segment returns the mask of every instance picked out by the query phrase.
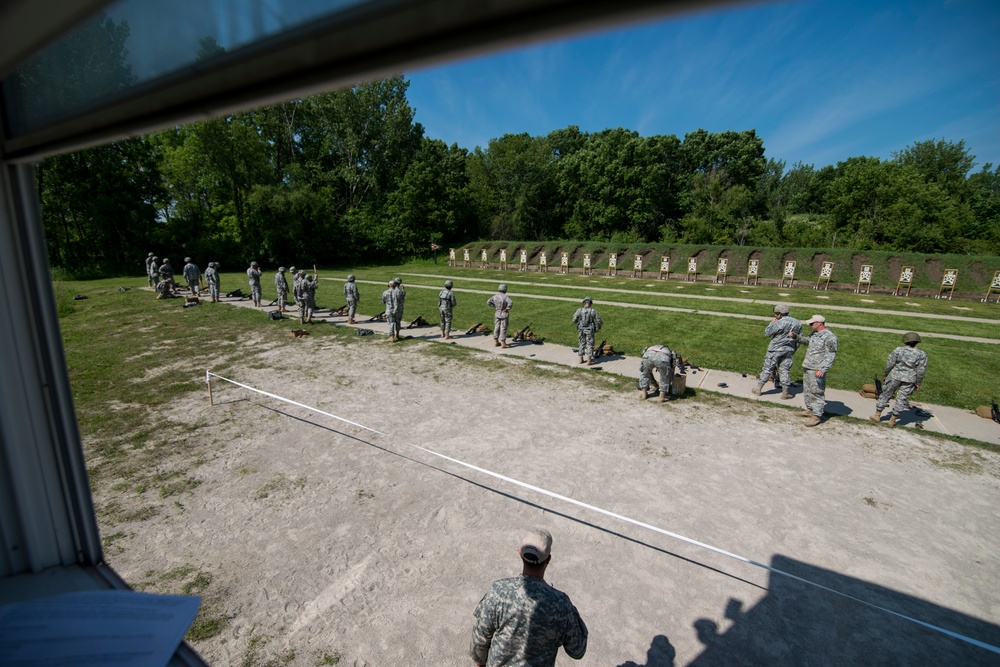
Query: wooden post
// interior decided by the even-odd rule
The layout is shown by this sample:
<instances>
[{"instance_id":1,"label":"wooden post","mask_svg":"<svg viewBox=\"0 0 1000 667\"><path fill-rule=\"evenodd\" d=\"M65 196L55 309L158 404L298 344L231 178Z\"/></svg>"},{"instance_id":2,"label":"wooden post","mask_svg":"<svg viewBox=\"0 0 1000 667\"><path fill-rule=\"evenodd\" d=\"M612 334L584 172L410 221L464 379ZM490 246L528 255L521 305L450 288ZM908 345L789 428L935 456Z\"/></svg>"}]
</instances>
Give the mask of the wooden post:
<instances>
[{"instance_id":1,"label":"wooden post","mask_svg":"<svg viewBox=\"0 0 1000 667\"><path fill-rule=\"evenodd\" d=\"M832 273L835 263L833 262L824 261L821 268L821 271L814 289L819 289L820 283L825 279L824 291L828 291L828 287L832 277Z\"/></svg>"},{"instance_id":2,"label":"wooden post","mask_svg":"<svg viewBox=\"0 0 1000 667\"><path fill-rule=\"evenodd\" d=\"M569 272L568 255L567 251L561 254L560 267L560 273L566 274Z\"/></svg>"},{"instance_id":3,"label":"wooden post","mask_svg":"<svg viewBox=\"0 0 1000 667\"><path fill-rule=\"evenodd\" d=\"M688 262L687 269L687 273L685 279L686 282L689 281L697 282L697 272L698 262L696 257L689 257Z\"/></svg>"},{"instance_id":4,"label":"wooden post","mask_svg":"<svg viewBox=\"0 0 1000 667\"><path fill-rule=\"evenodd\" d=\"M902 286L906 285L906 292L905 296L909 295L912 284L914 273L914 267L910 266L904 266L901 270L897 286L894 292L894 296L899 296L899 293Z\"/></svg>"},{"instance_id":5,"label":"wooden post","mask_svg":"<svg viewBox=\"0 0 1000 667\"><path fill-rule=\"evenodd\" d=\"M726 282L728 266L728 258L724 258L720 257L717 264L717 271L715 279L716 283L724 283Z\"/></svg>"},{"instance_id":6,"label":"wooden post","mask_svg":"<svg viewBox=\"0 0 1000 667\"><path fill-rule=\"evenodd\" d=\"M786 287L785 282L788 279L788 283L787 287L792 287L794 283L795 269L796 265L795 261L790 260L785 262L784 270L781 278L779 281L779 287Z\"/></svg>"},{"instance_id":7,"label":"wooden post","mask_svg":"<svg viewBox=\"0 0 1000 667\"><path fill-rule=\"evenodd\" d=\"M591 266L591 255L588 253L584 254L583 263L583 275L591 275L592 271Z\"/></svg>"},{"instance_id":8,"label":"wooden post","mask_svg":"<svg viewBox=\"0 0 1000 667\"><path fill-rule=\"evenodd\" d=\"M670 261L669 256L661 256L661 260L660 265L659 274L658 278L662 280L669 279Z\"/></svg>"},{"instance_id":9,"label":"wooden post","mask_svg":"<svg viewBox=\"0 0 1000 667\"><path fill-rule=\"evenodd\" d=\"M873 273L873 265L862 265L859 274L858 283L854 293L861 293L861 288L863 284L865 287L865 294L870 293L870 289Z\"/></svg>"},{"instance_id":10,"label":"wooden post","mask_svg":"<svg viewBox=\"0 0 1000 667\"><path fill-rule=\"evenodd\" d=\"M994 275L990 286L988 289L986 296L982 301L986 303L990 302L989 300L992 293L997 292L997 300L993 303L1000 303L1000 270L997 270Z\"/></svg>"},{"instance_id":11,"label":"wooden post","mask_svg":"<svg viewBox=\"0 0 1000 667\"><path fill-rule=\"evenodd\" d=\"M937 297L936 298L940 299L944 290L949 289L948 300L952 300L957 281L958 269L946 269L944 273Z\"/></svg>"}]
</instances>

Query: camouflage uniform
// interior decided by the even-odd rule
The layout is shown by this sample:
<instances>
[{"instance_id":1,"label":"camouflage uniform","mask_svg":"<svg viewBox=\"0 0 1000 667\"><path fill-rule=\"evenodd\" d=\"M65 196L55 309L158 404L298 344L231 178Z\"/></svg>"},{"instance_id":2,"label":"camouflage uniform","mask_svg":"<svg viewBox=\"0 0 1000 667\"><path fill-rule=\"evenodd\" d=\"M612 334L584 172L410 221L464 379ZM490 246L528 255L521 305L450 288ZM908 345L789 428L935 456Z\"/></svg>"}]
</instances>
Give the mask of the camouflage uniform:
<instances>
[{"instance_id":1,"label":"camouflage uniform","mask_svg":"<svg viewBox=\"0 0 1000 667\"><path fill-rule=\"evenodd\" d=\"M674 371L675 367L679 365L680 360L678 355L668 347L664 345L654 345L644 349L640 366L640 376L638 382L639 389L644 391L649 389L654 369L659 373L660 394L662 399L671 394Z\"/></svg>"},{"instance_id":2,"label":"camouflage uniform","mask_svg":"<svg viewBox=\"0 0 1000 667\"><path fill-rule=\"evenodd\" d=\"M593 360L594 334L602 328L603 322L596 310L592 308L590 302L585 302L587 305L577 309L572 318L573 323L577 326L578 332L578 352L581 362L583 361L585 356L592 364Z\"/></svg>"},{"instance_id":3,"label":"camouflage uniform","mask_svg":"<svg viewBox=\"0 0 1000 667\"><path fill-rule=\"evenodd\" d=\"M772 322L766 327L764 335L771 339L757 383L758 389L764 386L777 368L780 383L785 394L790 393L791 381L790 373L802 328L801 322L795 318L785 315ZM789 337L789 332L795 332L796 338Z\"/></svg>"},{"instance_id":4,"label":"camouflage uniform","mask_svg":"<svg viewBox=\"0 0 1000 667\"><path fill-rule=\"evenodd\" d=\"M494 330L493 337L497 345L506 345L506 341L509 318L509 311L512 307L512 301L506 294L504 289L488 299L487 305L495 309L494 322Z\"/></svg>"},{"instance_id":5,"label":"camouflage uniform","mask_svg":"<svg viewBox=\"0 0 1000 667\"><path fill-rule=\"evenodd\" d=\"M394 301L395 286L390 280L389 287L381 294L381 299L385 306L385 314L386 320L389 326L389 336L391 342L398 337L399 330L398 325L395 320L395 311L396 309Z\"/></svg>"},{"instance_id":6,"label":"camouflage uniform","mask_svg":"<svg viewBox=\"0 0 1000 667\"><path fill-rule=\"evenodd\" d=\"M549 585L544 579L523 574L518 577L497 580L476 607L470 654L476 664L498 667L502 665L536 667L553 667L561 645L572 659L583 658L587 648L588 630L583 620L567 595Z\"/></svg>"},{"instance_id":7,"label":"camouflage uniform","mask_svg":"<svg viewBox=\"0 0 1000 667\"><path fill-rule=\"evenodd\" d=\"M393 315L397 332L397 337L400 329L403 318L405 297L405 291L402 287L401 281L397 278L394 282L393 293L393 298L394 310Z\"/></svg>"},{"instance_id":8,"label":"camouflage uniform","mask_svg":"<svg viewBox=\"0 0 1000 667\"><path fill-rule=\"evenodd\" d=\"M445 288L440 291L438 296L439 302L440 326L443 338L450 338L453 310L457 303L456 297L452 291L450 281L448 281Z\"/></svg>"},{"instance_id":9,"label":"camouflage uniform","mask_svg":"<svg viewBox=\"0 0 1000 667\"><path fill-rule=\"evenodd\" d=\"M210 296L213 301L218 301L220 294L220 278L214 262L209 262L208 266L204 274L209 291Z\"/></svg>"},{"instance_id":10,"label":"camouflage uniform","mask_svg":"<svg viewBox=\"0 0 1000 667\"><path fill-rule=\"evenodd\" d=\"M145 270L147 277L149 287L155 287L154 275L154 271L156 258L153 253L149 253L145 261Z\"/></svg>"},{"instance_id":11,"label":"camouflage uniform","mask_svg":"<svg viewBox=\"0 0 1000 667\"><path fill-rule=\"evenodd\" d=\"M883 390L877 401L876 412L880 413L885 410L893 394L897 394L892 414L897 417L910 407L908 399L918 385L922 383L926 370L927 356L925 352L914 347L904 345L894 349L889 355L885 370L885 380L883 384Z\"/></svg>"},{"instance_id":12,"label":"camouflage uniform","mask_svg":"<svg viewBox=\"0 0 1000 667\"><path fill-rule=\"evenodd\" d=\"M198 266L190 261L187 262L183 268L182 273L188 286L192 291L192 295L197 295L199 290L199 286L200 270Z\"/></svg>"},{"instance_id":13,"label":"camouflage uniform","mask_svg":"<svg viewBox=\"0 0 1000 667\"><path fill-rule=\"evenodd\" d=\"M344 286L344 293L348 309L348 322L353 323L355 317L357 305L360 299L359 292L352 274L348 279Z\"/></svg>"},{"instance_id":14,"label":"camouflage uniform","mask_svg":"<svg viewBox=\"0 0 1000 667\"><path fill-rule=\"evenodd\" d=\"M287 296L289 290L284 268L281 267L274 277L274 281L277 297L277 305L280 312L286 312Z\"/></svg>"},{"instance_id":15,"label":"camouflage uniform","mask_svg":"<svg viewBox=\"0 0 1000 667\"><path fill-rule=\"evenodd\" d=\"M318 286L317 282L312 279L312 276L306 275L301 282L299 289L299 297L300 319L301 323L311 322L315 307L315 293Z\"/></svg>"},{"instance_id":16,"label":"camouflage uniform","mask_svg":"<svg viewBox=\"0 0 1000 667\"><path fill-rule=\"evenodd\" d=\"M305 270L299 270L298 272L293 274L293 296L301 311L301 287L305 274Z\"/></svg>"},{"instance_id":17,"label":"camouflage uniform","mask_svg":"<svg viewBox=\"0 0 1000 667\"><path fill-rule=\"evenodd\" d=\"M836 357L838 342L836 335L827 328L820 331L814 331L810 336L797 338L800 343L809 346L803 362L803 393L806 409L818 417L822 418L825 406L825 392L826 376ZM823 371L824 377L817 377L815 371Z\"/></svg>"},{"instance_id":18,"label":"camouflage uniform","mask_svg":"<svg viewBox=\"0 0 1000 667\"><path fill-rule=\"evenodd\" d=\"M148 281L149 285L155 288L159 282L158 261L160 260L156 257L152 257L151 260L147 266Z\"/></svg>"},{"instance_id":19,"label":"camouflage uniform","mask_svg":"<svg viewBox=\"0 0 1000 667\"><path fill-rule=\"evenodd\" d=\"M169 260L165 258L158 270L158 273L161 283L166 283L164 288L166 292L172 295L174 287L174 272ZM164 294L165 292L160 290L158 285L156 285L160 294Z\"/></svg>"},{"instance_id":20,"label":"camouflage uniform","mask_svg":"<svg viewBox=\"0 0 1000 667\"><path fill-rule=\"evenodd\" d=\"M262 291L260 279L262 274L255 262L254 264L253 262L246 272L251 293L252 300L255 306L259 306L261 301Z\"/></svg>"}]
</instances>

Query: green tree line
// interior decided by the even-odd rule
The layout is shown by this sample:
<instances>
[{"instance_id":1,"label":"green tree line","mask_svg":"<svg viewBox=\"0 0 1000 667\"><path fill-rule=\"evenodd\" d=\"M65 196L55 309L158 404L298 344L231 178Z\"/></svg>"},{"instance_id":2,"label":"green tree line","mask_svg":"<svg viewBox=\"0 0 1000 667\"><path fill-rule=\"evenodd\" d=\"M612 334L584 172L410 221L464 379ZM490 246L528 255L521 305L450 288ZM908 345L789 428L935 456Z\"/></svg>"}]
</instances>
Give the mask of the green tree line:
<instances>
[{"instance_id":1,"label":"green tree line","mask_svg":"<svg viewBox=\"0 0 1000 667\"><path fill-rule=\"evenodd\" d=\"M471 150L427 137L406 97L408 81L398 74L337 91L197 123L49 159L37 165L37 179L52 264L77 274L135 270L148 250L184 253L205 261L317 264L397 260L424 252L432 243L457 245L473 239L555 240L750 245L761 247L826 247L935 253L1000 254L1000 168L987 163L979 171L963 140L918 141L890 158L853 157L834 166L790 165L765 155L764 141L754 130L643 136L621 127L587 134L574 125L540 136L505 134ZM123 27L105 26L114 48L123 48Z\"/></svg>"}]
</instances>

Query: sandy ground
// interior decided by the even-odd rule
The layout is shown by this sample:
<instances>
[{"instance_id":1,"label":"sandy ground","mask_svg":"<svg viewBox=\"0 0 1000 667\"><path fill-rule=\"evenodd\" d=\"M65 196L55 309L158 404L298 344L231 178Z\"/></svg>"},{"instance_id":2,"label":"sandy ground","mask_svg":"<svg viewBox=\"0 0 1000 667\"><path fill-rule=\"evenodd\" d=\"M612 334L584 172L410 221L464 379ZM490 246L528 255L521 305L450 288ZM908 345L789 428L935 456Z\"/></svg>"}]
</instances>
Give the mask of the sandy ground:
<instances>
[{"instance_id":1,"label":"sandy ground","mask_svg":"<svg viewBox=\"0 0 1000 667\"><path fill-rule=\"evenodd\" d=\"M126 533L106 550L109 562L127 579L154 590L172 589L157 573L194 570L212 578L200 591L208 612L223 619L220 633L193 646L216 665L466 665L473 608L493 579L518 574L517 541L524 527L546 526L556 538L547 579L572 598L590 628L589 652L578 664L561 654L558 663L603 666L718 664L999 664L1000 655L784 575L522 488L419 451L418 445L600 508L700 541L869 602L990 644L1000 646L1000 455L910 432L864 428L841 420L807 431L788 409L709 395L667 403L641 402L590 372L473 352L476 364L441 353L440 345L420 342L392 345L377 335L346 344L313 337L261 349L258 361L232 373L232 378L389 434L381 435L216 382L214 408L203 393L167 406L159 419L190 431L177 441L178 462L198 460L186 473L200 485L179 496L160 498L148 491L121 502L158 505L155 517L103 529Z\"/></svg>"}]
</instances>

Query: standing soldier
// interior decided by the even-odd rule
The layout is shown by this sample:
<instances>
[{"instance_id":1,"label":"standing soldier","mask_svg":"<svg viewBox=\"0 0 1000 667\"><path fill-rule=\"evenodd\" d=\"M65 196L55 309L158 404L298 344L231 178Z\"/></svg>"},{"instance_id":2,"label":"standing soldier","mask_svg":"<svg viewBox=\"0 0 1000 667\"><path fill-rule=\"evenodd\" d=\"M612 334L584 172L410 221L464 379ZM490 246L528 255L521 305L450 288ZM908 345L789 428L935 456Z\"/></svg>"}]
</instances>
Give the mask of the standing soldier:
<instances>
[{"instance_id":1,"label":"standing soldier","mask_svg":"<svg viewBox=\"0 0 1000 667\"><path fill-rule=\"evenodd\" d=\"M396 336L398 340L403 318L405 295L405 291L402 286L402 278L396 277L393 281L393 292L394 314L395 323L397 334Z\"/></svg>"},{"instance_id":2,"label":"standing soldier","mask_svg":"<svg viewBox=\"0 0 1000 667\"><path fill-rule=\"evenodd\" d=\"M218 262L210 261L204 275L212 302L219 302L220 290L220 277L217 270Z\"/></svg>"},{"instance_id":3,"label":"standing soldier","mask_svg":"<svg viewBox=\"0 0 1000 667\"><path fill-rule=\"evenodd\" d=\"M313 276L305 274L300 285L300 323L312 323L312 319L315 308L315 293L318 286L316 281L313 280Z\"/></svg>"},{"instance_id":4,"label":"standing soldier","mask_svg":"<svg viewBox=\"0 0 1000 667\"><path fill-rule=\"evenodd\" d=\"M896 395L895 402L889 422L889 426L895 425L901 413L910 407L908 399L913 392L918 390L926 372L927 354L915 347L922 340L917 332L906 332L902 338L904 345L896 348L890 354L886 364L882 391L877 400L875 411L869 418L876 423L880 422L882 411L886 409L891 398Z\"/></svg>"},{"instance_id":5,"label":"standing soldier","mask_svg":"<svg viewBox=\"0 0 1000 667\"><path fill-rule=\"evenodd\" d=\"M498 293L488 299L487 305L495 309L494 320L494 331L493 336L496 347L509 348L506 342L506 336L509 320L509 311L512 307L512 300L506 295L507 289L507 284L500 284L498 287Z\"/></svg>"},{"instance_id":6,"label":"standing soldier","mask_svg":"<svg viewBox=\"0 0 1000 667\"><path fill-rule=\"evenodd\" d=\"M389 279L387 289L381 294L381 299L385 306L385 316L389 329L389 342L396 342L398 339L398 326L395 321L395 306L394 302L395 282Z\"/></svg>"},{"instance_id":7,"label":"standing soldier","mask_svg":"<svg viewBox=\"0 0 1000 667\"><path fill-rule=\"evenodd\" d=\"M285 274L287 268L283 267L279 267L277 272L274 277L274 281L277 295L277 304L279 312L283 313L287 312L286 305L288 290L288 285Z\"/></svg>"},{"instance_id":8,"label":"standing soldier","mask_svg":"<svg viewBox=\"0 0 1000 667\"><path fill-rule=\"evenodd\" d=\"M158 274L161 281L167 283L166 291L172 294L174 286L174 272L171 264L169 258L164 258L163 261L158 270Z\"/></svg>"},{"instance_id":9,"label":"standing soldier","mask_svg":"<svg viewBox=\"0 0 1000 667\"><path fill-rule=\"evenodd\" d=\"M199 267L193 263L190 257L184 257L185 264L183 268L182 273L186 281L188 286L192 290L192 295L196 295L199 293L200 271Z\"/></svg>"},{"instance_id":10,"label":"standing soldier","mask_svg":"<svg viewBox=\"0 0 1000 667\"><path fill-rule=\"evenodd\" d=\"M444 289L440 291L438 296L439 302L440 326L443 339L447 340L451 338L450 334L453 314L453 310L457 303L455 295L452 291L453 283L451 280L446 280L444 284Z\"/></svg>"},{"instance_id":11,"label":"standing soldier","mask_svg":"<svg viewBox=\"0 0 1000 667\"><path fill-rule=\"evenodd\" d=\"M577 309L572 319L578 330L578 345L579 363L584 363L586 356L588 365L594 365L593 356L594 334L602 328L603 322L597 311L592 308L592 299L588 296L583 299L583 306Z\"/></svg>"},{"instance_id":12,"label":"standing soldier","mask_svg":"<svg viewBox=\"0 0 1000 667\"><path fill-rule=\"evenodd\" d=\"M255 307L261 306L262 290L260 280L262 273L259 269L258 262L252 261L246 272L248 279L252 300Z\"/></svg>"},{"instance_id":13,"label":"standing soldier","mask_svg":"<svg viewBox=\"0 0 1000 667\"><path fill-rule=\"evenodd\" d=\"M297 300L297 291L296 286L298 278L297 270L295 266L291 266L288 270L288 275L290 275L293 281L292 287L291 291L293 296L293 301Z\"/></svg>"},{"instance_id":14,"label":"standing soldier","mask_svg":"<svg viewBox=\"0 0 1000 667\"><path fill-rule=\"evenodd\" d=\"M302 305L301 300L301 288L305 275L305 271L300 269L297 273L293 273L293 296L301 312Z\"/></svg>"},{"instance_id":15,"label":"standing soldier","mask_svg":"<svg viewBox=\"0 0 1000 667\"><path fill-rule=\"evenodd\" d=\"M356 284L354 274L349 274L347 280L344 286L344 293L348 309L348 324L355 324L355 319L356 309L360 299L359 292Z\"/></svg>"},{"instance_id":16,"label":"standing soldier","mask_svg":"<svg viewBox=\"0 0 1000 667\"><path fill-rule=\"evenodd\" d=\"M154 256L151 260L148 266L148 278L150 286L156 288L159 282L159 258Z\"/></svg>"},{"instance_id":17,"label":"standing soldier","mask_svg":"<svg viewBox=\"0 0 1000 667\"><path fill-rule=\"evenodd\" d=\"M152 267L155 267L156 257L155 259L154 253L150 252L145 260L145 269L148 281L148 286L154 288L155 284L153 276L154 274Z\"/></svg>"},{"instance_id":18,"label":"standing soldier","mask_svg":"<svg viewBox=\"0 0 1000 667\"><path fill-rule=\"evenodd\" d=\"M823 315L814 315L804 323L812 328L812 333L807 337L801 337L792 332L788 334L809 348L803 361L803 393L806 409L800 414L807 418L803 425L813 427L821 423L824 414L826 375L835 360L839 342L835 334L826 327Z\"/></svg>"},{"instance_id":19,"label":"standing soldier","mask_svg":"<svg viewBox=\"0 0 1000 667\"><path fill-rule=\"evenodd\" d=\"M793 398L790 392L791 383L790 370L792 366L794 354L798 347L798 343L795 337L789 336L793 331L796 337L801 335L802 329L801 321L789 316L789 307L784 304L779 304L774 307L774 317L766 328L764 335L771 339L766 354L762 371L758 377L757 387L751 390L754 395L760 396L763 387L777 368L782 389L780 398L787 400Z\"/></svg>"},{"instance_id":20,"label":"standing soldier","mask_svg":"<svg viewBox=\"0 0 1000 667\"><path fill-rule=\"evenodd\" d=\"M682 374L684 370L683 363L680 355L665 345L653 345L643 350L638 384L640 392L640 400L647 399L654 369L659 372L659 402L665 402L672 394L672 386L675 366Z\"/></svg>"}]
</instances>

